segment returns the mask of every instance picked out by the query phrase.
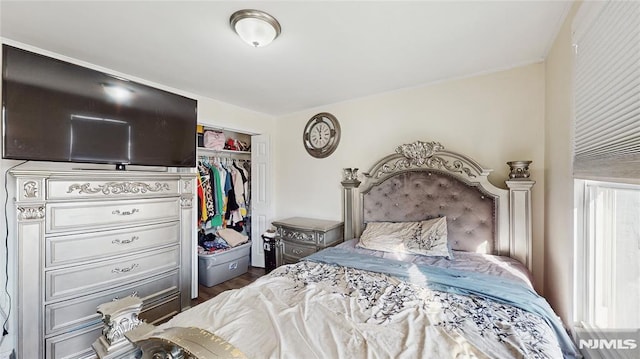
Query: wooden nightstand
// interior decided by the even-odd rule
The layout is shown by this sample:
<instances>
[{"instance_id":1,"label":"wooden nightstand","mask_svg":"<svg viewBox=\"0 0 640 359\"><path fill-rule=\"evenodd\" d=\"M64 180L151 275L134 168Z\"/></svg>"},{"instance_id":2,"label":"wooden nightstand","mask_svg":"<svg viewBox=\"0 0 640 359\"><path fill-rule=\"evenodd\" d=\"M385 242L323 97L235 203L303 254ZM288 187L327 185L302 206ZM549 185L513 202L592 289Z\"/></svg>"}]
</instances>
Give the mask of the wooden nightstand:
<instances>
[{"instance_id":1,"label":"wooden nightstand","mask_svg":"<svg viewBox=\"0 0 640 359\"><path fill-rule=\"evenodd\" d=\"M277 265L293 263L304 257L314 253L327 247L333 246L343 242L343 222L339 221L323 220L299 217L295 217L272 222L272 225L276 227L277 255Z\"/></svg>"}]
</instances>

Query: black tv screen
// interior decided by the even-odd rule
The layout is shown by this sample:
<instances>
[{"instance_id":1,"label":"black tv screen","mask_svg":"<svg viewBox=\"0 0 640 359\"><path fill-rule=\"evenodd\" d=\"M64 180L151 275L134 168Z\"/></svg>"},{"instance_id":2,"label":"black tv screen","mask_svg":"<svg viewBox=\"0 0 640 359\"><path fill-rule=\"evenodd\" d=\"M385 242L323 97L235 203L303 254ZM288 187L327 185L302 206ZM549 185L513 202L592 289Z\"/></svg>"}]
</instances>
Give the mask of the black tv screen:
<instances>
[{"instance_id":1,"label":"black tv screen","mask_svg":"<svg viewBox=\"0 0 640 359\"><path fill-rule=\"evenodd\" d=\"M3 158L28 160L179 167L195 167L195 147L197 112L197 101L192 99L87 68L3 44L2 97Z\"/></svg>"}]
</instances>

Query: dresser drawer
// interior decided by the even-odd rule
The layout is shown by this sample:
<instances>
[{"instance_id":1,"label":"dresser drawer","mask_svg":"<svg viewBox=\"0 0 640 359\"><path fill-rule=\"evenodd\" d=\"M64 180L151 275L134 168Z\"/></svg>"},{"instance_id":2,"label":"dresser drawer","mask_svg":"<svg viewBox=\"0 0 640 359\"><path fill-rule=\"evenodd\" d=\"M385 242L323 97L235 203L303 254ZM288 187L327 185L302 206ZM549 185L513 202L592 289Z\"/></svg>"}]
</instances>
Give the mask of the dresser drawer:
<instances>
[{"instance_id":1,"label":"dresser drawer","mask_svg":"<svg viewBox=\"0 0 640 359\"><path fill-rule=\"evenodd\" d=\"M295 258L296 260L307 256L312 254L316 252L316 246L311 246L301 245L284 241L283 244L283 254L288 257Z\"/></svg>"},{"instance_id":2,"label":"dresser drawer","mask_svg":"<svg viewBox=\"0 0 640 359\"><path fill-rule=\"evenodd\" d=\"M46 267L61 265L125 254L129 254L140 250L151 249L172 244L178 244L180 239L180 229L179 222L175 221L159 225L141 226L119 230L92 232L74 235L66 235L46 238L45 263Z\"/></svg>"},{"instance_id":3,"label":"dresser drawer","mask_svg":"<svg viewBox=\"0 0 640 359\"><path fill-rule=\"evenodd\" d=\"M111 228L134 224L157 223L180 220L180 209L179 198L162 198L163 199L105 201L69 203L55 203L46 205L46 233L53 233L66 231Z\"/></svg>"},{"instance_id":4,"label":"dresser drawer","mask_svg":"<svg viewBox=\"0 0 640 359\"><path fill-rule=\"evenodd\" d=\"M143 300L145 306L157 300L178 292L179 290L179 272L176 270L163 275L115 289L108 292L101 292L94 295L82 297L77 299L50 304L45 306L45 334L49 334L57 331L63 331L86 326L92 323L97 323L101 321L101 316L97 313L96 308L101 304L130 295L135 294Z\"/></svg>"},{"instance_id":5,"label":"dresser drawer","mask_svg":"<svg viewBox=\"0 0 640 359\"><path fill-rule=\"evenodd\" d=\"M45 302L78 295L85 295L97 291L109 289L115 286L142 279L150 275L164 272L179 267L180 261L180 246L167 248L126 257L63 269L45 271Z\"/></svg>"},{"instance_id":6,"label":"dresser drawer","mask_svg":"<svg viewBox=\"0 0 640 359\"><path fill-rule=\"evenodd\" d=\"M91 198L98 199L103 198L134 197L138 198L146 196L173 195L178 195L180 191L179 184L180 182L178 176L174 179L154 179L124 180L115 179L111 180L96 180L76 178L51 178L47 180L47 200L60 199L87 199Z\"/></svg>"},{"instance_id":7,"label":"dresser drawer","mask_svg":"<svg viewBox=\"0 0 640 359\"><path fill-rule=\"evenodd\" d=\"M80 331L76 331L68 334L51 337L45 340L45 359L58 359L62 358L67 359L92 358L98 358L92 347L93 342L101 335L103 326L102 324L98 324L84 329Z\"/></svg>"}]
</instances>

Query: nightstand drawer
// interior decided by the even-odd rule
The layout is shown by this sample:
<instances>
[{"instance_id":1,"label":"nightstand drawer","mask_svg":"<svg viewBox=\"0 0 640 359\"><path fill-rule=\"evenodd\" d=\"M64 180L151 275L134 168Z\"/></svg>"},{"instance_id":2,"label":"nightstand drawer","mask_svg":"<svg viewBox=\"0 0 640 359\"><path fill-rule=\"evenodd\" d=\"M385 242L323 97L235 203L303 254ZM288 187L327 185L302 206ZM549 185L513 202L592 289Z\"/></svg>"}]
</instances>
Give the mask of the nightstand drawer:
<instances>
[{"instance_id":1,"label":"nightstand drawer","mask_svg":"<svg viewBox=\"0 0 640 359\"><path fill-rule=\"evenodd\" d=\"M158 225L142 226L119 230L91 232L75 235L69 235L46 238L46 259L45 266L48 267L68 264L126 254L131 254L136 251L156 248L172 244L178 244L180 239L179 221Z\"/></svg>"},{"instance_id":2,"label":"nightstand drawer","mask_svg":"<svg viewBox=\"0 0 640 359\"><path fill-rule=\"evenodd\" d=\"M277 230L277 236L284 240L295 241L302 243L308 243L306 244L316 245L316 236L315 232L311 231L306 231L300 230L284 227L279 227Z\"/></svg>"},{"instance_id":3,"label":"nightstand drawer","mask_svg":"<svg viewBox=\"0 0 640 359\"><path fill-rule=\"evenodd\" d=\"M310 246L300 245L293 243L288 242L284 241L286 242L282 242L283 250L283 254L286 256L292 257L296 259L300 259L316 252L316 246Z\"/></svg>"},{"instance_id":4,"label":"nightstand drawer","mask_svg":"<svg viewBox=\"0 0 640 359\"><path fill-rule=\"evenodd\" d=\"M125 225L153 223L160 223L170 221L176 221L180 219L180 206L178 198L165 198L161 199L104 201L69 203L55 203L46 205L46 233L52 233L79 230L111 228L120 228Z\"/></svg>"},{"instance_id":5,"label":"nightstand drawer","mask_svg":"<svg viewBox=\"0 0 640 359\"><path fill-rule=\"evenodd\" d=\"M46 271L45 302L79 295L84 295L94 292L109 289L115 286L142 279L152 274L168 271L180 266L180 246L175 246L166 249L148 252L136 255L69 268Z\"/></svg>"}]
</instances>

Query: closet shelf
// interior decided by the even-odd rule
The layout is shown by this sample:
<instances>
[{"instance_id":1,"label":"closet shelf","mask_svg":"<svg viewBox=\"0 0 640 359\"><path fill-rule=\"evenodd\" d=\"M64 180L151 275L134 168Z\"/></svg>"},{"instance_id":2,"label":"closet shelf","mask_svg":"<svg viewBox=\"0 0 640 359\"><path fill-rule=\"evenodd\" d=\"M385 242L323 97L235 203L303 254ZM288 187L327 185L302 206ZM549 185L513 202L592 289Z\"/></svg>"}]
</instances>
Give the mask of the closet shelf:
<instances>
[{"instance_id":1,"label":"closet shelf","mask_svg":"<svg viewBox=\"0 0 640 359\"><path fill-rule=\"evenodd\" d=\"M219 150L212 149L204 147L197 147L197 151L200 153L205 154L214 154L212 155L223 153L228 154L249 155L252 153L249 151L226 150L225 149Z\"/></svg>"}]
</instances>

